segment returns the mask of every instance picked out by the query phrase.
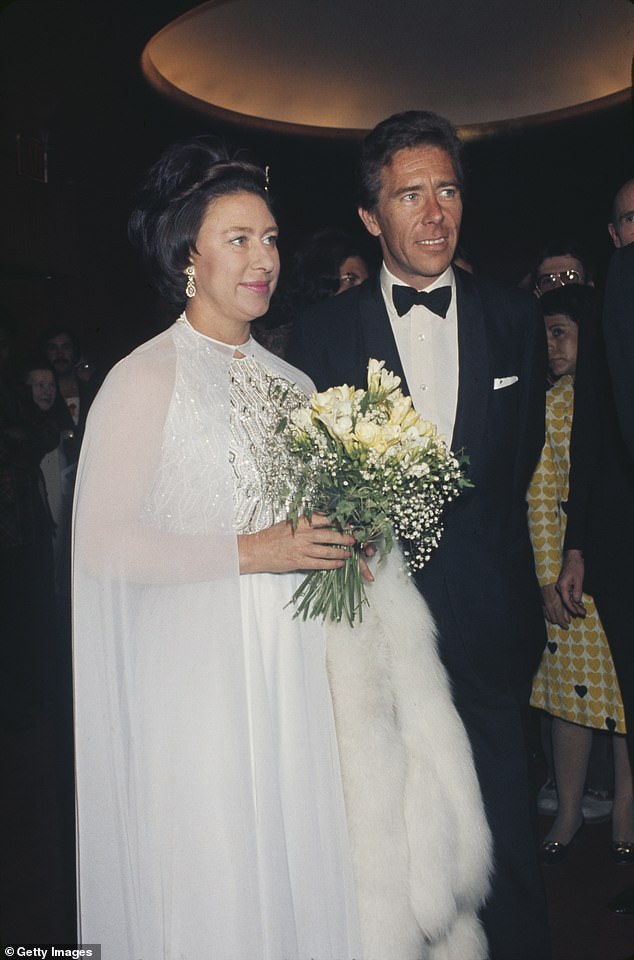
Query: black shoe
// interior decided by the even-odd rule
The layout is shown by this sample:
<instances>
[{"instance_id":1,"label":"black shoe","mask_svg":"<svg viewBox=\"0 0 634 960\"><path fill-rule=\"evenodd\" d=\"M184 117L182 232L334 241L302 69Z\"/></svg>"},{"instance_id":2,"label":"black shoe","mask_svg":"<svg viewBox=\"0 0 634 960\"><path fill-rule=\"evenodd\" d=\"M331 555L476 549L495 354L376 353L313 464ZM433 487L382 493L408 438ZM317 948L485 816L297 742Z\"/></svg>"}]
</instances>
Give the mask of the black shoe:
<instances>
[{"instance_id":1,"label":"black shoe","mask_svg":"<svg viewBox=\"0 0 634 960\"><path fill-rule=\"evenodd\" d=\"M619 865L629 865L634 864L634 842L630 841L613 841L611 845L611 855L614 862Z\"/></svg>"},{"instance_id":2,"label":"black shoe","mask_svg":"<svg viewBox=\"0 0 634 960\"><path fill-rule=\"evenodd\" d=\"M543 863L551 865L559 863L564 859L572 843L576 841L584 825L583 821L567 844L556 840L544 840L540 846L540 858Z\"/></svg>"},{"instance_id":3,"label":"black shoe","mask_svg":"<svg viewBox=\"0 0 634 960\"><path fill-rule=\"evenodd\" d=\"M615 913L625 916L634 916L634 886L628 888L611 900L608 904L608 909Z\"/></svg>"}]
</instances>

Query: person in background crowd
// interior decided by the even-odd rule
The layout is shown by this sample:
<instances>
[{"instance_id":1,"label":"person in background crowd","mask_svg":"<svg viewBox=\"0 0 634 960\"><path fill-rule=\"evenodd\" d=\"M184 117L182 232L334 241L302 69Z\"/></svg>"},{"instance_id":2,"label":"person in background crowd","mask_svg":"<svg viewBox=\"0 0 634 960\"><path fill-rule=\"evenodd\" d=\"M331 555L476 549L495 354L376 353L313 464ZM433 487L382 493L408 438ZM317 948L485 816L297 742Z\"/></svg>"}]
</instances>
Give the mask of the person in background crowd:
<instances>
[{"instance_id":1,"label":"person in background crowd","mask_svg":"<svg viewBox=\"0 0 634 960\"><path fill-rule=\"evenodd\" d=\"M10 366L11 337L8 329L2 325L0 329L0 444L0 614L2 662L0 672L0 719L10 728L29 723L47 709L53 692L50 688L55 614L52 524L40 470L41 457L58 446L60 435L57 424L36 406L28 392L16 382Z\"/></svg>"},{"instance_id":2,"label":"person in background crowd","mask_svg":"<svg viewBox=\"0 0 634 960\"><path fill-rule=\"evenodd\" d=\"M570 285L594 286L593 269L585 252L575 238L559 237L552 240L543 247L533 269L521 286L532 291L538 298L549 291ZM610 817L612 805L610 795L613 789L613 761L610 741L597 733L593 736L588 771L588 783L583 799L583 811L585 822L599 822ZM551 718L546 714L541 714L539 722L539 734L547 768L546 777L538 793L537 804L539 812L546 815L557 815L558 798L553 769L552 751Z\"/></svg>"},{"instance_id":3,"label":"person in background crowd","mask_svg":"<svg viewBox=\"0 0 634 960\"><path fill-rule=\"evenodd\" d=\"M634 246L615 250L610 266L604 311L603 330L611 368L608 376L601 344L591 337L585 344L586 330L580 330L579 356L575 388L575 413L571 435L569 492L564 557L557 588L563 602L572 617L584 617L586 613L582 598L584 588L593 596L610 646L620 688L628 732L634 728L634 648L632 641L631 589L634 582L634 554L632 550L632 532L634 528L634 462L627 441L631 437L632 407L628 404L632 383L632 319ZM616 912L634 916L634 892L632 888L609 904ZM628 733L627 741L630 765L634 766L634 741Z\"/></svg>"},{"instance_id":4,"label":"person in background crowd","mask_svg":"<svg viewBox=\"0 0 634 960\"><path fill-rule=\"evenodd\" d=\"M340 294L365 281L368 276L368 265L362 244L342 229L335 227L326 227L303 239L292 258L288 280L282 280L281 289L267 316L255 324L255 334L261 343L278 355L284 356L287 348L293 319L303 307Z\"/></svg>"},{"instance_id":5,"label":"person in background crowd","mask_svg":"<svg viewBox=\"0 0 634 960\"><path fill-rule=\"evenodd\" d=\"M48 504L54 525L53 533L56 591L62 607L61 614L69 602L70 580L70 527L72 496L75 468L68 465L64 448L67 434L60 430L60 442L56 448L45 454L40 464L44 479ZM43 413L51 415L55 419L55 409L59 413L60 408L56 405L57 389L54 371L45 361L36 358L23 367L23 382L31 390L34 403ZM64 620L69 621L66 614Z\"/></svg>"},{"instance_id":6,"label":"person in background crowd","mask_svg":"<svg viewBox=\"0 0 634 960\"><path fill-rule=\"evenodd\" d=\"M585 821L582 808L593 727L616 734L613 741L615 777L612 857L619 863L634 863L634 810L631 775L625 738L625 723L620 693L609 648L592 596L584 594L585 618L571 618L555 588L561 567L568 495L569 445L574 405L574 380L577 362L578 330L595 324L595 299L591 288L571 285L545 293L541 300L547 336L551 383L546 402L546 442L529 490L529 522L548 631L548 642L533 684L531 704L553 717L551 728L554 772L558 799L557 816L541 847L542 860L553 865L564 857L573 838Z\"/></svg>"},{"instance_id":7,"label":"person in background crowd","mask_svg":"<svg viewBox=\"0 0 634 960\"><path fill-rule=\"evenodd\" d=\"M318 303L329 297L334 296L362 283L368 278L369 272L368 264L360 243L344 231L337 228L325 228L312 234L303 241L295 252L291 266L291 275L287 293L294 311L309 304Z\"/></svg>"},{"instance_id":8,"label":"person in background crowd","mask_svg":"<svg viewBox=\"0 0 634 960\"><path fill-rule=\"evenodd\" d=\"M94 372L92 366L80 353L78 340L72 331L63 326L57 325L50 327L42 337L41 346L43 354L54 371L56 377L58 398L55 404L54 414L58 419L65 434L65 452L69 465L77 462L89 407L95 394Z\"/></svg>"},{"instance_id":9,"label":"person in background crowd","mask_svg":"<svg viewBox=\"0 0 634 960\"><path fill-rule=\"evenodd\" d=\"M562 238L551 241L542 249L532 274L532 281L533 291L538 298L545 293L560 286L571 284L594 286L594 280L591 267L586 256L577 243L569 238Z\"/></svg>"},{"instance_id":10,"label":"person in background crowd","mask_svg":"<svg viewBox=\"0 0 634 960\"><path fill-rule=\"evenodd\" d=\"M615 195L612 212L612 218L608 226L609 233L616 248L624 247L634 242L634 178L625 182Z\"/></svg>"},{"instance_id":11,"label":"person in background crowd","mask_svg":"<svg viewBox=\"0 0 634 960\"><path fill-rule=\"evenodd\" d=\"M610 374L611 384L623 439L628 452L631 474L634 478L634 242L628 242L613 253L607 277L603 317L603 332ZM622 649L619 678L627 693L631 716L634 712L632 686L634 682L634 662L631 658L631 643ZM634 916L634 887L630 887L617 896L609 905L612 910L623 915ZM634 492L634 479L630 495ZM630 748L630 759L633 752Z\"/></svg>"}]
</instances>

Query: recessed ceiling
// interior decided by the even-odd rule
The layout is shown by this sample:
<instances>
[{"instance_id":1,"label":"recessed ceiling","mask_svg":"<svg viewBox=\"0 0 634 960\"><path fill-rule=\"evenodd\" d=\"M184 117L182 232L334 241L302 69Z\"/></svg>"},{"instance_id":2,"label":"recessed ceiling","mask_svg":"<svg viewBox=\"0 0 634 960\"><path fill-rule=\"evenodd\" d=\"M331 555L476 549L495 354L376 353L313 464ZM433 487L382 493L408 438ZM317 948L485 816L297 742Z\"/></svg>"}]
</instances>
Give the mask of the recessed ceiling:
<instances>
[{"instance_id":1,"label":"recessed ceiling","mask_svg":"<svg viewBox=\"0 0 634 960\"><path fill-rule=\"evenodd\" d=\"M149 41L143 55L143 67L150 81L163 92L188 106L275 126L312 128L312 133L367 130L388 114L410 108L434 109L464 128L578 109L589 102L618 99L631 84L632 52L634 48L634 5L629 0L385 0L216 0L200 5L168 25Z\"/></svg>"}]
</instances>

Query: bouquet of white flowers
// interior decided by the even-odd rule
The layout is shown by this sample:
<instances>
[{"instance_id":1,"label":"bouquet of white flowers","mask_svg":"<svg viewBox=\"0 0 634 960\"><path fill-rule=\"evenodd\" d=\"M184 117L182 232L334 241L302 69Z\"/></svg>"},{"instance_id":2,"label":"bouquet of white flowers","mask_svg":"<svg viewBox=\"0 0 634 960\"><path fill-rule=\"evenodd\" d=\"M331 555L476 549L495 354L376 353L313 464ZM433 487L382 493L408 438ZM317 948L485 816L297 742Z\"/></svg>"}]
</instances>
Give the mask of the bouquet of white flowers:
<instances>
[{"instance_id":1,"label":"bouquet of white flowers","mask_svg":"<svg viewBox=\"0 0 634 960\"><path fill-rule=\"evenodd\" d=\"M400 378L384 369L384 361L369 360L366 391L343 385L312 395L308 405L298 405L296 392L279 422L277 433L289 473L282 480L279 455L271 458L277 465L270 478L272 498L285 508L289 518L295 526L301 514L324 513L334 526L354 532L358 546L342 568L308 573L292 598L303 618L320 616L339 621L344 615L351 626L367 601L360 566L361 549L370 542L376 542L382 555L389 553L395 536L404 540L404 552L410 572L422 569L442 535L442 508L470 484L462 470L467 458L451 453L433 424L422 419L412 407L412 401L400 390Z\"/></svg>"}]
</instances>

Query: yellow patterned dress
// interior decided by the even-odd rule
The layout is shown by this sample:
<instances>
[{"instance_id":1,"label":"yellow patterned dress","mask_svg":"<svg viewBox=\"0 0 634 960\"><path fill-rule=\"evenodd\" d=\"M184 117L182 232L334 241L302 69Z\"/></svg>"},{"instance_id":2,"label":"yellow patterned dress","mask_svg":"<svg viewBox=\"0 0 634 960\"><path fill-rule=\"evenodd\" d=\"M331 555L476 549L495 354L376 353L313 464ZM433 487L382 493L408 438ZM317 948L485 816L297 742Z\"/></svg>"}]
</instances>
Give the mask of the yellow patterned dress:
<instances>
[{"instance_id":1,"label":"yellow patterned dress","mask_svg":"<svg viewBox=\"0 0 634 960\"><path fill-rule=\"evenodd\" d=\"M583 600L587 613L586 619L574 618L568 631L547 622L548 642L533 682L531 704L552 715L583 726L625 733L625 722L620 692L608 644L592 598L584 593ZM560 571L566 516L561 506L568 498L569 444L574 402L573 378L565 375L547 392L545 445L528 492L530 536L533 544L538 579L541 586L555 583Z\"/></svg>"}]
</instances>

